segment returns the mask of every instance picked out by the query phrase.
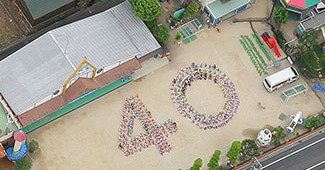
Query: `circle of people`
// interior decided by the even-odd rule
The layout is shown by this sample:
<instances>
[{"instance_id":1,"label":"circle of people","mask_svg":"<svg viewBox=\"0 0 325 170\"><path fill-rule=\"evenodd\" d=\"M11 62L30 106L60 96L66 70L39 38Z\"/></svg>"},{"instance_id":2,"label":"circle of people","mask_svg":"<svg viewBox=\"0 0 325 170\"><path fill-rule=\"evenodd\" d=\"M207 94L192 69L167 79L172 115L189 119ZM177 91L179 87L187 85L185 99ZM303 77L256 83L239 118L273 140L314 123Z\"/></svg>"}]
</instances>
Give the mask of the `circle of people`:
<instances>
[{"instance_id":1,"label":"circle of people","mask_svg":"<svg viewBox=\"0 0 325 170\"><path fill-rule=\"evenodd\" d=\"M182 115L190 120L201 128L205 129L209 129L221 127L225 125L233 116L236 112L240 103L239 98L234 85L230 79L215 65L202 64L198 64L192 63L191 65L187 66L179 71L177 75L173 80L170 87L172 96L171 98L175 104L178 110ZM187 87L191 85L195 80L207 80L212 81L218 85L221 89L224 95L225 103L222 110L216 113L211 114L207 114L201 113L194 109L192 105L188 103L185 94Z\"/></svg>"},{"instance_id":2,"label":"circle of people","mask_svg":"<svg viewBox=\"0 0 325 170\"><path fill-rule=\"evenodd\" d=\"M126 98L122 115L122 120L120 124L119 135L119 139L120 143L118 144L120 148L126 157L136 152L148 147L152 144L156 146L161 155L165 153L165 152L169 152L172 148L168 142L166 138L170 132L171 133L176 132L178 128L176 122L169 119L161 124L162 125L157 125L152 117L151 113L145 106L140 99L138 95ZM134 118L138 118L145 130L144 132L139 134L134 137L132 136L133 132Z\"/></svg>"}]
</instances>

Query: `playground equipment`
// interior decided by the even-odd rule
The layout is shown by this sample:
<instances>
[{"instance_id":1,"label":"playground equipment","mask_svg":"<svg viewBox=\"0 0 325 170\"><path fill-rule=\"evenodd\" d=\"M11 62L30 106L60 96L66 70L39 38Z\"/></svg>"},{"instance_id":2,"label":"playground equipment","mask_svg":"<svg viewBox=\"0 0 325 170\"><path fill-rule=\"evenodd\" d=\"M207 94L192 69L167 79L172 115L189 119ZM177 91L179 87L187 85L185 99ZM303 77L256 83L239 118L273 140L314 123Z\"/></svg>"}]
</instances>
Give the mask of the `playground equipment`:
<instances>
[{"instance_id":1,"label":"playground equipment","mask_svg":"<svg viewBox=\"0 0 325 170\"><path fill-rule=\"evenodd\" d=\"M323 87L321 82L317 82L319 83L315 83L314 86L313 90L318 92L325 93L325 87Z\"/></svg>"},{"instance_id":2,"label":"playground equipment","mask_svg":"<svg viewBox=\"0 0 325 170\"><path fill-rule=\"evenodd\" d=\"M295 86L282 91L281 96L280 94L280 98L281 98L283 102L287 103L290 98L302 93L305 95L307 94L308 89L305 84L301 83L303 84L299 84Z\"/></svg>"},{"instance_id":3,"label":"playground equipment","mask_svg":"<svg viewBox=\"0 0 325 170\"><path fill-rule=\"evenodd\" d=\"M277 46L276 40L272 37L271 38L267 32L264 32L261 36L261 37L271 50L272 48L274 49L276 54L278 58L282 56L281 55Z\"/></svg>"},{"instance_id":4,"label":"playground equipment","mask_svg":"<svg viewBox=\"0 0 325 170\"><path fill-rule=\"evenodd\" d=\"M24 132L20 130L21 131L16 131L14 134L14 138L15 142L14 147L11 147L7 148L6 153L7 151L7 158L12 161L16 161L16 160L24 158L26 156L28 149L28 147L26 139L27 138L25 133Z\"/></svg>"},{"instance_id":5,"label":"playground equipment","mask_svg":"<svg viewBox=\"0 0 325 170\"><path fill-rule=\"evenodd\" d=\"M287 131L288 133L292 133L294 130L297 124L302 124L303 122L302 117L301 119L302 115L302 113L303 112L299 111L294 115L290 115L290 119L292 120L288 127L287 126Z\"/></svg>"},{"instance_id":6,"label":"playground equipment","mask_svg":"<svg viewBox=\"0 0 325 170\"><path fill-rule=\"evenodd\" d=\"M272 134L270 130L268 129L264 129L262 130L258 133L258 137L257 137L256 141L255 141L259 148L260 147L265 147L269 146L272 138Z\"/></svg>"}]
</instances>

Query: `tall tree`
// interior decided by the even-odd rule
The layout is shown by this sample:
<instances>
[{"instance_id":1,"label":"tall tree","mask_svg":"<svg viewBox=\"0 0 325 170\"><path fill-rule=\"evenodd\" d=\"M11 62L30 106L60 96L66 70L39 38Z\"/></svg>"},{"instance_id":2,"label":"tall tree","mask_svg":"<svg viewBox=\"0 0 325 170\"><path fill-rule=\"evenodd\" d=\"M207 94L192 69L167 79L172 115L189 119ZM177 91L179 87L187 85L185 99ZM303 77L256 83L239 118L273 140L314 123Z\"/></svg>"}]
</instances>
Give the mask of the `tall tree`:
<instances>
[{"instance_id":1,"label":"tall tree","mask_svg":"<svg viewBox=\"0 0 325 170\"><path fill-rule=\"evenodd\" d=\"M169 31L167 27L168 26L162 25L158 26L154 26L156 27L152 28L152 33L159 43L160 42L165 43L167 40L168 42L168 40L170 36Z\"/></svg>"},{"instance_id":2,"label":"tall tree","mask_svg":"<svg viewBox=\"0 0 325 170\"><path fill-rule=\"evenodd\" d=\"M240 160L246 160L244 159L249 158L255 156L257 153L258 148L254 140L248 139L247 139L242 142L242 144L240 154Z\"/></svg>"},{"instance_id":3,"label":"tall tree","mask_svg":"<svg viewBox=\"0 0 325 170\"><path fill-rule=\"evenodd\" d=\"M161 13L160 8L160 3L156 0L129 0L129 1L131 4L133 12L140 18L144 21L148 22L158 19Z\"/></svg>"},{"instance_id":4,"label":"tall tree","mask_svg":"<svg viewBox=\"0 0 325 170\"><path fill-rule=\"evenodd\" d=\"M279 24L283 24L287 22L288 18L288 12L284 7L280 7L276 9L274 15L275 21Z\"/></svg>"},{"instance_id":5,"label":"tall tree","mask_svg":"<svg viewBox=\"0 0 325 170\"><path fill-rule=\"evenodd\" d=\"M182 19L188 19L192 18L196 16L198 12L198 4L194 1L193 1L186 7L185 11L182 16Z\"/></svg>"},{"instance_id":6,"label":"tall tree","mask_svg":"<svg viewBox=\"0 0 325 170\"><path fill-rule=\"evenodd\" d=\"M301 37L299 37L298 43L299 41L298 47L298 51L300 55L303 55L304 53L313 52L316 50L320 50L320 46L318 40L318 35L319 31L317 30L310 29L306 31L305 31Z\"/></svg>"}]
</instances>

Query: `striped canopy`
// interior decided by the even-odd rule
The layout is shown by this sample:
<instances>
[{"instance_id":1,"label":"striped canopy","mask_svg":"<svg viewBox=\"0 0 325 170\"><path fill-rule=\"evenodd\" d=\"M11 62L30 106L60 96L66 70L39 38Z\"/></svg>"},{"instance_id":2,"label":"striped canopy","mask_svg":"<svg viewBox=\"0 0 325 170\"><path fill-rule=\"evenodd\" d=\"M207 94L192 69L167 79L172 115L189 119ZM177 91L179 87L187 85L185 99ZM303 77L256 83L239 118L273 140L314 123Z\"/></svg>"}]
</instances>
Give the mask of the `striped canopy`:
<instances>
[{"instance_id":1,"label":"striped canopy","mask_svg":"<svg viewBox=\"0 0 325 170\"><path fill-rule=\"evenodd\" d=\"M304 9L308 8L322 1L320 0L285 0L287 4L297 7Z\"/></svg>"}]
</instances>

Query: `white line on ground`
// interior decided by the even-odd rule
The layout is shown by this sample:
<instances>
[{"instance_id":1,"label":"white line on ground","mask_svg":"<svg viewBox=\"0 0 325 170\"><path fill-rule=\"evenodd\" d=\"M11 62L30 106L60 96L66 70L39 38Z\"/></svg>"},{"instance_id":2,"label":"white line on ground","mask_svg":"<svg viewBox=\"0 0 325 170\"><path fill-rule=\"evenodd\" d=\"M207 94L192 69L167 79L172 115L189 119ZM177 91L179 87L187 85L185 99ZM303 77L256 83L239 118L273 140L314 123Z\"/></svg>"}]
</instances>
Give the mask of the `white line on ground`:
<instances>
[{"instance_id":1,"label":"white line on ground","mask_svg":"<svg viewBox=\"0 0 325 170\"><path fill-rule=\"evenodd\" d=\"M321 162L305 170L310 170L324 163L325 163L325 160Z\"/></svg>"},{"instance_id":2,"label":"white line on ground","mask_svg":"<svg viewBox=\"0 0 325 170\"><path fill-rule=\"evenodd\" d=\"M304 147L297 150L296 151L289 154L273 162L272 162L267 165L264 166L260 169L264 169L278 162L291 156L305 149L318 143L324 140L325 140L325 136L324 138L318 140Z\"/></svg>"}]
</instances>

